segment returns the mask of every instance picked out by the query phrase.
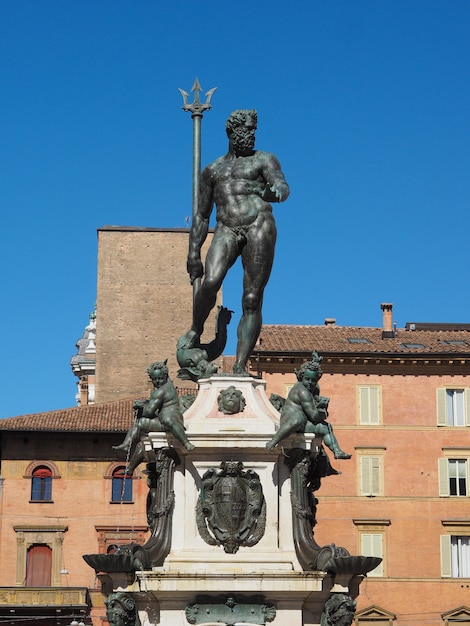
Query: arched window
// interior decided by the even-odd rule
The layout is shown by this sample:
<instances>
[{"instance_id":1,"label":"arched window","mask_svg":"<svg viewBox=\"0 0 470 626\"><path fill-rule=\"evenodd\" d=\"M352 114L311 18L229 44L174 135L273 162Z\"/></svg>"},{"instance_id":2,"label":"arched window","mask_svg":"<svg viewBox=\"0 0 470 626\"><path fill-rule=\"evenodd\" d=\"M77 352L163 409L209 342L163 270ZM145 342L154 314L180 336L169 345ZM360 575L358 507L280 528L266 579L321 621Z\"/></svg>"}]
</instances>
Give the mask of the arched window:
<instances>
[{"instance_id":1,"label":"arched window","mask_svg":"<svg viewBox=\"0 0 470 626\"><path fill-rule=\"evenodd\" d=\"M124 465L119 467L115 468L112 474L112 502L132 502L132 478L125 475L125 469Z\"/></svg>"},{"instance_id":2,"label":"arched window","mask_svg":"<svg viewBox=\"0 0 470 626\"><path fill-rule=\"evenodd\" d=\"M51 469L44 465L40 465L35 468L32 473L31 501L52 501L52 473Z\"/></svg>"},{"instance_id":3,"label":"arched window","mask_svg":"<svg viewBox=\"0 0 470 626\"><path fill-rule=\"evenodd\" d=\"M51 586L52 549L47 544L32 544L27 551L26 560L26 575L25 586L30 587L47 587Z\"/></svg>"}]
</instances>

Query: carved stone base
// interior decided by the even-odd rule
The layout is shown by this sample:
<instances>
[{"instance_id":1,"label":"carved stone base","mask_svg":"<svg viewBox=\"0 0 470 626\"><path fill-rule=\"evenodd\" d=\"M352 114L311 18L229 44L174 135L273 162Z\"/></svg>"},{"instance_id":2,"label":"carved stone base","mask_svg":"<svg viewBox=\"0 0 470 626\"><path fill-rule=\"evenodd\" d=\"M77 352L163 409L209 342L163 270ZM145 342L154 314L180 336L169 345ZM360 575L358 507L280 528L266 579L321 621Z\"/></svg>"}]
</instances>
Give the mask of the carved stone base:
<instances>
[{"instance_id":1,"label":"carved stone base","mask_svg":"<svg viewBox=\"0 0 470 626\"><path fill-rule=\"evenodd\" d=\"M307 526L313 525L313 517L309 518L310 502L305 493L309 482L303 478L309 475L309 459L318 456L321 444L312 433L291 435L272 451L265 448L279 425L279 413L266 397L264 381L248 377L223 375L200 381L198 397L184 414L186 431L195 448L188 452L177 439L164 432L152 432L141 442L143 457L147 459L162 449L173 449L178 462L174 467L171 542L160 553L166 557L149 568L135 572L132 584L115 571L99 575L106 594L121 588L132 595L137 605L142 626L188 626L186 608L209 611L206 622L198 615L195 624L214 624L212 609L202 608L220 603L221 594L227 597L219 613L229 620L234 616L226 607L234 601L243 605L255 594L263 598L252 609L254 623L263 626L261 605L271 606L272 626L319 626L325 603L334 591L356 596L362 576L355 571L336 572L330 562L329 570L317 571L314 564L320 550ZM334 556L341 556L330 549L323 560L326 564ZM243 606L244 623L248 625L247 608ZM199 606L201 593L209 598ZM306 549L305 556L298 551Z\"/></svg>"}]
</instances>

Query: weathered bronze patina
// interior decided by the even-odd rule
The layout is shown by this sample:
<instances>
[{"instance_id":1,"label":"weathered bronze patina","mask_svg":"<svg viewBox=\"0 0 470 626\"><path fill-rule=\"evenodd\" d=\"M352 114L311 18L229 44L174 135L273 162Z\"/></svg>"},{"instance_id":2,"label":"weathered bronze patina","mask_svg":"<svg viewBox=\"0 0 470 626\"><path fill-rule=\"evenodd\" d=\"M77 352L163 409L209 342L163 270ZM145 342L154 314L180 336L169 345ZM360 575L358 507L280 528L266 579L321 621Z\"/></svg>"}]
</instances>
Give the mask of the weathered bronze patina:
<instances>
[{"instance_id":1,"label":"weathered bronze patina","mask_svg":"<svg viewBox=\"0 0 470 626\"><path fill-rule=\"evenodd\" d=\"M260 480L258 474L251 470L243 470L243 462L231 461L223 461L218 468L211 468L203 475L201 489L196 508L196 518L198 529L202 538L210 545L222 545L226 553L232 554L237 552L240 546L252 546L259 542L264 534L266 521L266 505Z\"/></svg>"},{"instance_id":2,"label":"weathered bronze patina","mask_svg":"<svg viewBox=\"0 0 470 626\"><path fill-rule=\"evenodd\" d=\"M242 623L256 624L262 626L274 620L276 616L276 609L274 605L266 602L262 596L245 597L239 602L235 596L221 597L209 597L201 596L196 598L196 602L190 604L186 607L185 612L187 621L191 624L219 623L231 626Z\"/></svg>"},{"instance_id":3,"label":"weathered bronze patina","mask_svg":"<svg viewBox=\"0 0 470 626\"><path fill-rule=\"evenodd\" d=\"M360 574L364 575L379 565L381 558L369 556L352 556L346 548L331 543L321 547L314 538L314 528L316 524L316 511L318 500L313 493L320 488L322 478L339 473L331 467L325 451L321 447L312 451L298 448L284 450L285 462L290 471L293 536L296 553L303 570L321 570L329 572L334 575L344 573L354 576Z\"/></svg>"},{"instance_id":4,"label":"weathered bronze patina","mask_svg":"<svg viewBox=\"0 0 470 626\"><path fill-rule=\"evenodd\" d=\"M177 343L177 349L176 356L181 369L178 372L177 377L185 380L191 380L196 381L202 378L208 378L217 372L217 367L212 364L212 361L219 357L222 353L225 347L227 340L227 327L230 322L231 318L233 312L224 307L219 307L218 310L216 324L216 334L214 340L208 344L199 344L189 348L186 345L186 339L184 335Z\"/></svg>"},{"instance_id":5,"label":"weathered bronze patina","mask_svg":"<svg viewBox=\"0 0 470 626\"><path fill-rule=\"evenodd\" d=\"M123 442L119 445L112 447L116 450L127 451L144 435L152 431L162 431L171 432L184 446L188 450L194 449L194 445L189 441L186 435L181 407L177 393L168 375L167 360L153 363L147 370L154 388L148 400L136 400L133 407L137 412L136 419L127 433ZM140 454L132 457L126 472L130 474L143 459Z\"/></svg>"},{"instance_id":6,"label":"weathered bronze patina","mask_svg":"<svg viewBox=\"0 0 470 626\"><path fill-rule=\"evenodd\" d=\"M131 596L123 592L113 592L105 598L106 614L110 626L141 626L141 624L137 611L135 602Z\"/></svg>"},{"instance_id":7,"label":"weathered bronze patina","mask_svg":"<svg viewBox=\"0 0 470 626\"><path fill-rule=\"evenodd\" d=\"M322 437L325 444L333 453L336 459L350 459L351 455L342 451L334 434L331 424L327 422L329 398L321 396L318 382L322 375L321 365L322 357L314 350L312 360L305 363L295 372L298 380L289 393L285 402L281 403L276 399L281 407L280 426L273 438L265 446L271 450L281 441L293 433L313 432Z\"/></svg>"},{"instance_id":8,"label":"weathered bronze patina","mask_svg":"<svg viewBox=\"0 0 470 626\"><path fill-rule=\"evenodd\" d=\"M227 388L222 390L219 394L217 399L219 411L227 415L239 413L243 411L246 405L246 402L242 392L232 385Z\"/></svg>"},{"instance_id":9,"label":"weathered bronze patina","mask_svg":"<svg viewBox=\"0 0 470 626\"><path fill-rule=\"evenodd\" d=\"M120 545L115 553L107 554L89 554L82 557L97 572L131 572L147 570L162 565L171 548L172 524L175 495L173 487L175 467L180 463L180 459L173 448L161 448L147 453L147 455L153 457L153 462L148 463L144 472L147 476L147 484L149 488L147 499L147 523L152 534L143 547L135 543Z\"/></svg>"},{"instance_id":10,"label":"weathered bronze patina","mask_svg":"<svg viewBox=\"0 0 470 626\"><path fill-rule=\"evenodd\" d=\"M276 237L276 229L271 203L287 200L289 189L276 157L272 154L254 149L257 114L255 110L239 110L231 114L226 123L226 130L229 141L228 152L206 167L201 174L199 199L191 227L187 267L192 285L204 277L194 295L192 327L179 342L180 349L197 348L208 315L215 305L217 294L230 267L241 255L244 271L242 306L242 315L238 328L238 340L234 373L245 374L247 362L258 338L262 322L262 305L263 295L272 267ZM216 205L216 226L213 239L208 251L204 268L201 259L201 248L208 234L209 220L214 204Z\"/></svg>"},{"instance_id":11,"label":"weathered bronze patina","mask_svg":"<svg viewBox=\"0 0 470 626\"><path fill-rule=\"evenodd\" d=\"M356 608L356 603L349 595L342 593L335 593L326 601L321 618L321 626L351 626L354 619Z\"/></svg>"}]
</instances>

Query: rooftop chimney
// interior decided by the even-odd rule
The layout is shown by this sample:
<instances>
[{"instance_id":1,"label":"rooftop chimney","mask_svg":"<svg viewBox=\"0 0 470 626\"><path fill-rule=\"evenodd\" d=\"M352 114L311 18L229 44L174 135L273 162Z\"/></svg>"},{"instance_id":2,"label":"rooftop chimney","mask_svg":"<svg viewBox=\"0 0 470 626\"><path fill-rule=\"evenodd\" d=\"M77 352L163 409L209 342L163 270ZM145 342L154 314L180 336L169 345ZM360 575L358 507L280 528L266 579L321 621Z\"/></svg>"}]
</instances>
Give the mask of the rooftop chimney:
<instances>
[{"instance_id":1,"label":"rooftop chimney","mask_svg":"<svg viewBox=\"0 0 470 626\"><path fill-rule=\"evenodd\" d=\"M382 303L381 307L383 314L383 328L382 337L383 339L388 338L394 338L395 334L393 330L392 318L392 314L393 304L389 303Z\"/></svg>"},{"instance_id":2,"label":"rooftop chimney","mask_svg":"<svg viewBox=\"0 0 470 626\"><path fill-rule=\"evenodd\" d=\"M336 323L336 319L334 318L325 318L324 323L326 326L331 325L335 325Z\"/></svg>"}]
</instances>

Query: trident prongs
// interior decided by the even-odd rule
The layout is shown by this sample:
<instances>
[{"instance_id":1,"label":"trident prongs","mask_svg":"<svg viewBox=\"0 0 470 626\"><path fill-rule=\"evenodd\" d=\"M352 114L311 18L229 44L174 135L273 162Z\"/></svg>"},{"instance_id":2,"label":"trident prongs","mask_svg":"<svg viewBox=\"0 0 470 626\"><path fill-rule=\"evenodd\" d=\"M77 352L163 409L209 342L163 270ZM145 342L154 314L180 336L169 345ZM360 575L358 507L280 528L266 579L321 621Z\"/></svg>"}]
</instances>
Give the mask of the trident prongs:
<instances>
[{"instance_id":1,"label":"trident prongs","mask_svg":"<svg viewBox=\"0 0 470 626\"><path fill-rule=\"evenodd\" d=\"M178 88L183 98L183 111L190 111L193 122L193 180L192 209L193 223L198 211L201 162L201 128L203 112L211 108L210 100L217 87L213 88L206 93L206 102L201 104L199 94L202 90L198 78L196 78L191 91L194 91L194 102L191 104L188 103L189 94L183 90ZM193 280L193 298L195 298L200 286L200 277Z\"/></svg>"},{"instance_id":2,"label":"trident prongs","mask_svg":"<svg viewBox=\"0 0 470 626\"><path fill-rule=\"evenodd\" d=\"M183 98L183 110L191 112L193 116L202 116L203 111L211 109L210 100L217 87L210 89L206 94L206 102L201 104L199 92L203 92L197 77L190 92L194 92L194 100L192 104L188 103L189 94L182 89L178 88Z\"/></svg>"}]
</instances>

